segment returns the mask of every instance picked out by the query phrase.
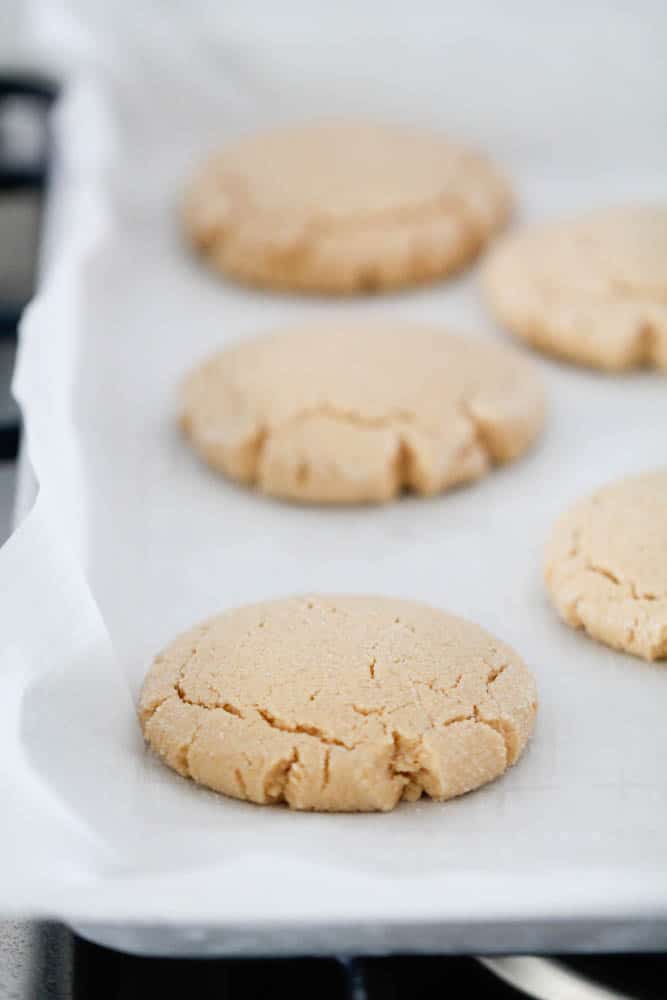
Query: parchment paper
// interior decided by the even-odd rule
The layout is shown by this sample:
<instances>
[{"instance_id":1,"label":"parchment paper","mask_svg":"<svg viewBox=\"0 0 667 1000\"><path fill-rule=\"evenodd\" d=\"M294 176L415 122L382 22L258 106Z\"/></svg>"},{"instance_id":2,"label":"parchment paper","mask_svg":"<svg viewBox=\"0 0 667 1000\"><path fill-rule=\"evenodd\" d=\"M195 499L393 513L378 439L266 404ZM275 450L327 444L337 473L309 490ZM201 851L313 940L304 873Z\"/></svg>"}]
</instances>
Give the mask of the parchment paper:
<instances>
[{"instance_id":1,"label":"parchment paper","mask_svg":"<svg viewBox=\"0 0 667 1000\"><path fill-rule=\"evenodd\" d=\"M587 4L587 15L550 5L474 3L465 6L361 4L313 11L310 5L227 5L223 14L205 5L67 5L67 20L38 5L31 11L31 43L66 67L69 81L55 121L57 156L41 289L23 324L17 391L27 423L27 453L41 487L36 506L0 555L2 680L0 753L0 907L91 923L215 924L242 951L254 928L270 926L279 946L300 950L299 927L327 929L322 948L335 948L337 930L365 947L424 947L423 927L436 928L444 951L464 929L465 950L493 947L511 925L513 946L559 950L569 921L587 922L591 947L601 940L595 929L615 921L617 947L664 947L667 912L667 670L608 650L559 624L541 584L541 549L552 520L565 504L611 478L667 462L667 380L656 372L610 377L537 358L550 397L546 433L527 457L472 487L430 500L405 499L381 509L299 509L226 484L196 461L174 427L174 388L181 374L208 351L256 332L315 317L390 314L433 320L460 332L510 343L483 309L475 273L432 289L341 303L246 291L215 279L190 256L178 233L175 207L184 179L200 154L223 140L267 122L349 114L431 123L487 150L514 178L524 221L624 199L664 198L667 191L664 46L667 24L663 5ZM227 605L308 590L374 592L417 598L472 618L516 647L538 677L541 707L533 742L518 766L499 782L450 804L419 802L385 816L302 815L235 802L196 787L171 773L145 751L134 713L136 694L152 654L177 631Z\"/></svg>"}]
</instances>

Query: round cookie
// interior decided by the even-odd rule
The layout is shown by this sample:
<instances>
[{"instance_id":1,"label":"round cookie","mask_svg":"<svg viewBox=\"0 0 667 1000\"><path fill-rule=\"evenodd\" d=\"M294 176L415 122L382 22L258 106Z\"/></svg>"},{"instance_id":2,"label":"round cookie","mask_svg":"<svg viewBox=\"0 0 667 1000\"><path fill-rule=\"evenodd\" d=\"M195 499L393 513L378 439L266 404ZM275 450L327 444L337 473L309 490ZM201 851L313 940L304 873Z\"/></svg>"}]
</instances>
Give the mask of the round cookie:
<instances>
[{"instance_id":1,"label":"round cookie","mask_svg":"<svg viewBox=\"0 0 667 1000\"><path fill-rule=\"evenodd\" d=\"M593 637L613 647L650 660L667 658L667 468L609 484L577 504L557 520L546 550L545 578L552 599L561 617L574 628L583 628Z\"/></svg>"},{"instance_id":2,"label":"round cookie","mask_svg":"<svg viewBox=\"0 0 667 1000\"><path fill-rule=\"evenodd\" d=\"M435 134L408 128L366 124L332 123L300 126L254 135L233 143L204 165L186 194L183 212L184 227L191 241L214 268L244 283L307 292L354 293L426 282L449 274L470 262L511 213L511 196L506 183L486 159Z\"/></svg>"},{"instance_id":3,"label":"round cookie","mask_svg":"<svg viewBox=\"0 0 667 1000\"><path fill-rule=\"evenodd\" d=\"M426 794L439 801L463 794L498 777L520 757L532 730L537 706L534 679L517 655L478 626L421 604L389 598L361 596L315 596L260 603L224 613L178 637L156 658L147 676L140 699L140 717L146 739L172 769L223 794L263 804L285 802L294 809L344 812L390 810L402 799L413 801Z\"/></svg>"},{"instance_id":4,"label":"round cookie","mask_svg":"<svg viewBox=\"0 0 667 1000\"><path fill-rule=\"evenodd\" d=\"M667 206L630 206L592 213L576 219L527 229L507 237L490 253L483 271L483 284L490 305L500 323L541 350L581 364L612 371L651 366L667 371Z\"/></svg>"},{"instance_id":5,"label":"round cookie","mask_svg":"<svg viewBox=\"0 0 667 1000\"><path fill-rule=\"evenodd\" d=\"M241 482L254 485L267 494L304 502L354 503L388 501L404 487L426 496L484 475L491 464L513 460L527 448L543 425L544 403L540 381L530 363L499 346L447 335L438 329L393 322L380 325L359 324L301 329L236 344L196 368L183 385L181 421L194 447L212 467Z\"/></svg>"}]
</instances>

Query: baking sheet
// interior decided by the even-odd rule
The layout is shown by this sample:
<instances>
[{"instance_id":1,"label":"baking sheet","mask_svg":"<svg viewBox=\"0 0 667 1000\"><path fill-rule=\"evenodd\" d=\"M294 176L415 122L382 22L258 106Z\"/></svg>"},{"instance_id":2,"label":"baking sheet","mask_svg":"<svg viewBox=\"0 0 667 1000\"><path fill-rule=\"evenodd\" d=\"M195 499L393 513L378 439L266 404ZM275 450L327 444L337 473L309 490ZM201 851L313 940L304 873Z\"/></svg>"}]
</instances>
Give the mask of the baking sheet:
<instances>
[{"instance_id":1,"label":"baking sheet","mask_svg":"<svg viewBox=\"0 0 667 1000\"><path fill-rule=\"evenodd\" d=\"M583 947L664 948L667 923L666 670L610 651L559 625L544 596L540 572L541 548L553 518L566 504L607 479L667 462L667 382L654 372L612 378L537 359L550 397L546 434L527 457L470 488L429 500L406 499L381 509L304 509L265 499L223 481L196 461L174 427L174 388L182 372L210 350L273 327L325 316L402 315L505 341L481 305L475 274L431 289L343 303L250 292L222 283L202 269L181 244L173 204L193 160L218 141L268 121L348 113L363 113L435 124L485 147L513 176L525 220L624 198L666 197L667 153L655 132L664 109L660 48L667 24L659 4L639 15L593 3L588 20L547 17L521 2L509 19L479 1L462 17L425 6L424 20L371 4L337 18L287 4L283 18L203 11L195 23L176 5L153 32L152 5L136 5L133 26L93 3L84 18L74 4L63 45L76 66L56 121L58 160L42 289L24 322L17 390L26 417L28 453L41 487L35 509L0 554L3 698L0 704L0 792L7 807L0 834L1 908L46 913L77 922L168 924L179 939L220 950L360 948L562 949L579 926ZM515 646L538 677L541 709L534 738L521 763L499 782L450 804L419 802L379 817L303 815L227 800L176 777L144 750L133 708L151 654L177 631L226 606L304 591L367 591L421 599L473 619ZM53 23L35 18L54 50ZM195 929L215 924L213 939Z\"/></svg>"}]
</instances>

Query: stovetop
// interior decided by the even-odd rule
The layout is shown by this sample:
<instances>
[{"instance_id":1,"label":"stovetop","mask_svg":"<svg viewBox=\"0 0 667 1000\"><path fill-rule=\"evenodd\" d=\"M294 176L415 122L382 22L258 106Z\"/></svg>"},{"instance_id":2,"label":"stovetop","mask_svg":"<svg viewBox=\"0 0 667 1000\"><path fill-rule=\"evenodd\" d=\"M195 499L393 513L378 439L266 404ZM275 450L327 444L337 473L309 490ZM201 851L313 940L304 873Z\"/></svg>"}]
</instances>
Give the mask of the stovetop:
<instances>
[{"instance_id":1,"label":"stovetop","mask_svg":"<svg viewBox=\"0 0 667 1000\"><path fill-rule=\"evenodd\" d=\"M0 924L0 1000L127 1000L166 995L167 991L201 1000L267 1000L286 995L292 1000L428 1000L469 997L473 1000L517 1000L528 995L554 1000L663 1000L667 994L667 958L660 955L556 957L542 967L539 959L513 959L516 964L534 963L522 980L529 992L514 988L475 958L402 955L378 958L218 959L163 959L121 954L82 940L60 925ZM513 972L511 962L505 973Z\"/></svg>"}]
</instances>

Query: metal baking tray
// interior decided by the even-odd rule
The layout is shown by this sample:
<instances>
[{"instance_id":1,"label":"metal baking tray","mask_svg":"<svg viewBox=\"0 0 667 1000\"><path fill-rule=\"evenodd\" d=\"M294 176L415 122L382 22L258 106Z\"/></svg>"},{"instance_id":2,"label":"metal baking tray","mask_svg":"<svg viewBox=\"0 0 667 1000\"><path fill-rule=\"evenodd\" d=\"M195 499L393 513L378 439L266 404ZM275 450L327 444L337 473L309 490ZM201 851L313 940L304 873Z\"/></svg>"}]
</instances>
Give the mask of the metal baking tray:
<instances>
[{"instance_id":1,"label":"metal baking tray","mask_svg":"<svg viewBox=\"0 0 667 1000\"><path fill-rule=\"evenodd\" d=\"M55 176L42 289L23 327L18 389L27 423L27 453L41 487L37 504L0 560L0 578L23 566L0 625L21 666L0 718L12 731L5 742L22 780L6 781L14 849L30 877L4 879L12 906L66 919L86 936L124 950L165 954L278 954L407 951L477 953L649 950L665 948L667 906L665 670L607 650L560 624L544 596L540 566L542 545L554 516L578 495L618 475L664 463L667 404L664 376L648 373L609 377L538 359L550 401L546 432L529 456L468 489L430 500L406 499L381 509L306 510L264 499L221 480L196 462L173 427L174 386L183 371L213 348L273 327L312 320L393 314L427 320L492 341L506 340L482 308L474 271L458 281L415 292L345 303L253 293L220 282L200 268L183 245L174 218L174 201L195 158L214 141L287 113L306 115L311 106L352 113L362 65L355 50L345 50L346 96L330 94L317 77L301 102L287 89L248 94L238 64L229 63L216 96L153 59L144 71L85 72L69 85L57 119L58 168ZM499 782L454 802L406 804L388 816L307 816L227 800L178 779L144 751L132 703L150 657L173 633L219 608L287 593L321 590L377 592L422 599L473 619L515 646L537 676L542 705L534 738L521 763ZM625 169L600 169L600 148L611 155L613 122L602 117L594 142L579 133L585 114L564 102L558 127L567 141L556 170L540 108L520 108L504 136L494 110L476 101L470 135L480 139L515 179L524 220L630 197L664 197L666 172L650 159L651 134ZM450 106L424 105L443 72L433 40L410 90L368 102L367 114L400 116L410 110L440 128L458 124ZM491 15L478 60L491 59L500 22ZM586 38L570 25L553 31L584 51ZM386 26L380 71L399 41ZM448 70L455 80L468 64L452 49ZM536 73L541 61L525 42L521 50ZM613 43L604 36L601 62L612 58ZM271 57L257 42L253 66ZM29 628L38 605L41 629Z\"/></svg>"}]
</instances>

